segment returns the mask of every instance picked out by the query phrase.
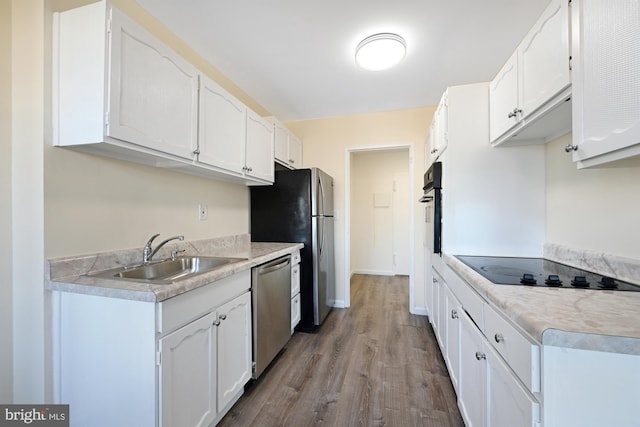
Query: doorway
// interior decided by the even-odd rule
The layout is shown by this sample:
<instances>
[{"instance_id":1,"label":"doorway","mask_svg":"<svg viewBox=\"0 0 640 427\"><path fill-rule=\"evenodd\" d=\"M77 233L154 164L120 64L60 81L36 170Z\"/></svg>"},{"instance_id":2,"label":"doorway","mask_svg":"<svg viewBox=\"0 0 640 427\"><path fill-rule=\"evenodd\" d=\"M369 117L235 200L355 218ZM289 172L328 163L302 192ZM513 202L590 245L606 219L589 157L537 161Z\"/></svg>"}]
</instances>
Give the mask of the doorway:
<instances>
[{"instance_id":1,"label":"doorway","mask_svg":"<svg viewBox=\"0 0 640 427\"><path fill-rule=\"evenodd\" d=\"M409 275L410 293L410 308L413 312L414 266L413 245L414 215L410 196L413 192L413 144L408 144L383 146L347 148L346 154L345 193L345 219L346 223L345 250L345 306L350 306L350 280L353 273L381 275Z\"/></svg>"}]
</instances>

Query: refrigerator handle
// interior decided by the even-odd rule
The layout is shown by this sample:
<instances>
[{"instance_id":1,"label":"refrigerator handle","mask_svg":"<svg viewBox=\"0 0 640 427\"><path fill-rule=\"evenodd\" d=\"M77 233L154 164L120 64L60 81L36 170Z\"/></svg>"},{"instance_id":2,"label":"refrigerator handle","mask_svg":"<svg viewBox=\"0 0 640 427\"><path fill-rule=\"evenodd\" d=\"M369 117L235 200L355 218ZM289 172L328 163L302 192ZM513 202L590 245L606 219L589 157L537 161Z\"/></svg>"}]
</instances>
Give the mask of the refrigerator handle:
<instances>
[{"instance_id":1,"label":"refrigerator handle","mask_svg":"<svg viewBox=\"0 0 640 427\"><path fill-rule=\"evenodd\" d=\"M322 180L320 176L318 176L318 209L317 215L321 217L318 219L318 223L322 224L321 229L319 247L319 257L321 259L323 250L324 242L324 214L325 216L324 207L324 190L322 184ZM319 219L322 218L322 221Z\"/></svg>"},{"instance_id":2,"label":"refrigerator handle","mask_svg":"<svg viewBox=\"0 0 640 427\"><path fill-rule=\"evenodd\" d=\"M327 215L324 211L325 200L324 189L322 184L322 180L320 176L318 176L318 182L317 180L318 186L318 210L316 214L319 215Z\"/></svg>"}]
</instances>

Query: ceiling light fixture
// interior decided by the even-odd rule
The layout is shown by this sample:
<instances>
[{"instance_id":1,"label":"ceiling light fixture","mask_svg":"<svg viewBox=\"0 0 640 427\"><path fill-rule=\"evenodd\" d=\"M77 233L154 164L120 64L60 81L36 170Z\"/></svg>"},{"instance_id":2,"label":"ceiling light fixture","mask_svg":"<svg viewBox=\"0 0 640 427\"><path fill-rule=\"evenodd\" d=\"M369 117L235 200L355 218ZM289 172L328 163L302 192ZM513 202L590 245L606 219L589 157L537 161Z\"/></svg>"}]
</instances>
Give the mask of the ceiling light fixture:
<instances>
[{"instance_id":1,"label":"ceiling light fixture","mask_svg":"<svg viewBox=\"0 0 640 427\"><path fill-rule=\"evenodd\" d=\"M401 36L391 33L379 33L366 38L359 43L356 49L355 58L358 65L366 70L377 71L388 69L399 63L404 57L406 53L406 42Z\"/></svg>"}]
</instances>

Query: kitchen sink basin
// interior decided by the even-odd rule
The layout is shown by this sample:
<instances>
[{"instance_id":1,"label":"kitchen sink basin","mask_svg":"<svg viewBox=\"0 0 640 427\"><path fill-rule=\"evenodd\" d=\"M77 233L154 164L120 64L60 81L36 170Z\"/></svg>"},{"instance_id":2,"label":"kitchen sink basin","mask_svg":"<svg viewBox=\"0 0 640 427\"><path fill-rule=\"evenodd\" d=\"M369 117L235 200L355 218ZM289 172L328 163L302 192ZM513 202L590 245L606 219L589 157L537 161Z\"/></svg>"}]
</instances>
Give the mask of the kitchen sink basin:
<instances>
[{"instance_id":1,"label":"kitchen sink basin","mask_svg":"<svg viewBox=\"0 0 640 427\"><path fill-rule=\"evenodd\" d=\"M242 258L218 257L195 256L181 256L176 258L147 264L128 267L123 267L90 274L91 276L124 280L141 281L156 284L169 284L192 277L196 275L212 271L220 267L227 265L231 263L246 260Z\"/></svg>"}]
</instances>

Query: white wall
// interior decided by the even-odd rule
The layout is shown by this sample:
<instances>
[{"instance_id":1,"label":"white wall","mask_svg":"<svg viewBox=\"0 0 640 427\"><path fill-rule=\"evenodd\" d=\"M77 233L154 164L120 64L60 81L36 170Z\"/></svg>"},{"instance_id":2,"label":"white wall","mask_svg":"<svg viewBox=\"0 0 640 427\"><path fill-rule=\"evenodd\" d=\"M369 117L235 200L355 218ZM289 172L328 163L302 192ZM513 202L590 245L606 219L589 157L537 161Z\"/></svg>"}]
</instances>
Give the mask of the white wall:
<instances>
[{"instance_id":1,"label":"white wall","mask_svg":"<svg viewBox=\"0 0 640 427\"><path fill-rule=\"evenodd\" d=\"M0 5L0 243L0 296L0 340L4 348L0 353L0 402L13 402L13 370L12 345L12 318L13 314L12 305L13 294L12 285L12 207L12 181L11 177L12 165L11 123L12 119L11 104L12 68L11 48L12 38L11 1L1 0Z\"/></svg>"},{"instance_id":2,"label":"white wall","mask_svg":"<svg viewBox=\"0 0 640 427\"><path fill-rule=\"evenodd\" d=\"M13 0L11 15L12 44L11 61L12 70L11 83L11 175L12 279L12 327L13 375L13 399L17 402L31 402L36 403L44 401L45 337L45 318L43 235L43 185L44 95L44 19L45 15L43 2L35 0Z\"/></svg>"},{"instance_id":3,"label":"white wall","mask_svg":"<svg viewBox=\"0 0 640 427\"><path fill-rule=\"evenodd\" d=\"M408 173L409 165L409 151L405 150L381 150L351 153L351 252L350 260L352 272L356 272L368 274L393 274L394 269L393 260L394 246L393 201L393 184L394 174L401 173ZM388 199L388 204L384 206L374 206L374 198L377 193L380 197ZM405 212L405 221L409 221L409 213Z\"/></svg>"},{"instance_id":4,"label":"white wall","mask_svg":"<svg viewBox=\"0 0 640 427\"><path fill-rule=\"evenodd\" d=\"M637 223L640 216L640 167L609 167L593 169L576 169L570 154L565 153L564 148L571 140L572 135L568 134L548 144L546 157L547 167L547 203L546 219L547 225L546 242L636 259L640 260L640 228Z\"/></svg>"}]
</instances>

